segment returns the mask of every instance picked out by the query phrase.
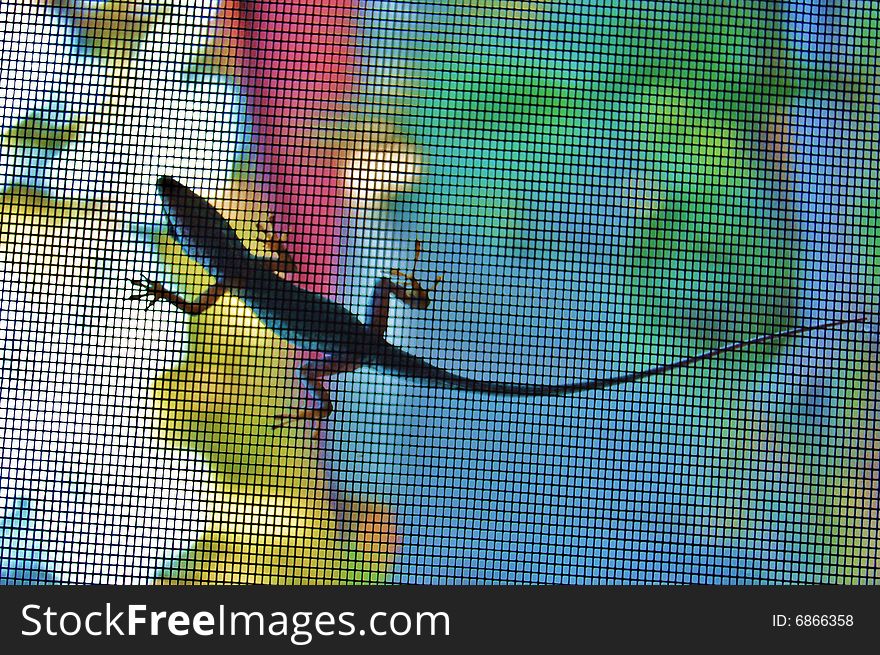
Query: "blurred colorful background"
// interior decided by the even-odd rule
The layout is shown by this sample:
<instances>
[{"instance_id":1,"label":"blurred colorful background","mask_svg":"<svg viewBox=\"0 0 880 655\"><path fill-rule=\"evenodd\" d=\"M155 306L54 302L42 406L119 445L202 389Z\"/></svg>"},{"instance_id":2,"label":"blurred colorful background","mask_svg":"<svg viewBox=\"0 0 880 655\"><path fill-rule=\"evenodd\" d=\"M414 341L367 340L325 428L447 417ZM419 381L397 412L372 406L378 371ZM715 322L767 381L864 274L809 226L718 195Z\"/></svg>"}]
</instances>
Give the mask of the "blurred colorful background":
<instances>
[{"instance_id":1,"label":"blurred colorful background","mask_svg":"<svg viewBox=\"0 0 880 655\"><path fill-rule=\"evenodd\" d=\"M878 576L877 322L758 347L655 379L577 396L524 400L442 391L363 370L339 376L333 386L336 411L325 423L295 422L277 430L275 416L299 405L296 364L309 356L277 338L232 296L192 320L167 305L132 302L130 280L145 275L195 295L211 281L167 235L153 183L160 174L176 177L217 206L255 253L265 249L257 226L269 222L301 267L295 281L365 314L375 280L390 268L411 266L415 240L422 240L421 279L445 278L427 312L393 307L388 338L413 353L467 377L554 383L625 373L779 329L877 312L880 115L876 77L880 9L862 2L431 1L61 0L0 4L0 330L3 336L0 408L0 583L468 583L867 583Z\"/></svg>"}]
</instances>

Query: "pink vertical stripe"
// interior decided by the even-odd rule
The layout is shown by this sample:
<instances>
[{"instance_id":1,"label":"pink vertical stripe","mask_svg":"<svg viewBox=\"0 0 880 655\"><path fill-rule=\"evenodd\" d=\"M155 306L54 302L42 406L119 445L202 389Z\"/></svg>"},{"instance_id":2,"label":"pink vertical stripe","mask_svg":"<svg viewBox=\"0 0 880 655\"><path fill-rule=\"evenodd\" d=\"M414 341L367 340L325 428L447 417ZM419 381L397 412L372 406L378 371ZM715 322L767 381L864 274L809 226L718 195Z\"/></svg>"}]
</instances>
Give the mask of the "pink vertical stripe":
<instances>
[{"instance_id":1,"label":"pink vertical stripe","mask_svg":"<svg viewBox=\"0 0 880 655\"><path fill-rule=\"evenodd\" d=\"M264 196L275 215L276 231L289 234L292 252L301 268L296 282L317 292L331 294L335 293L344 216L342 170L333 155L322 143L321 126L344 114L353 96L358 62L355 47L355 2L351 0L239 0L238 56L242 78L247 93L260 167L259 179ZM227 16L237 14L227 1Z\"/></svg>"}]
</instances>

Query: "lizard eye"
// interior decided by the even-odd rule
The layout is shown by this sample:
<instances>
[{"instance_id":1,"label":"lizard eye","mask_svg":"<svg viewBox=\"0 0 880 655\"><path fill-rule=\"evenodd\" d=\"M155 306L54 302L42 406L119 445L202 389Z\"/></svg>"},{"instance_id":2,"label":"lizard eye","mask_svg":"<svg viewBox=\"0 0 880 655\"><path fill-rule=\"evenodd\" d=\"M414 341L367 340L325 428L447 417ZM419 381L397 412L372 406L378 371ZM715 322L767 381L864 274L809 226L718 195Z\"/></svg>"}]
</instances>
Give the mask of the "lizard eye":
<instances>
[{"instance_id":1,"label":"lizard eye","mask_svg":"<svg viewBox=\"0 0 880 655\"><path fill-rule=\"evenodd\" d=\"M179 241L179 236L173 224L169 221L167 225L167 234L172 237L175 241Z\"/></svg>"}]
</instances>

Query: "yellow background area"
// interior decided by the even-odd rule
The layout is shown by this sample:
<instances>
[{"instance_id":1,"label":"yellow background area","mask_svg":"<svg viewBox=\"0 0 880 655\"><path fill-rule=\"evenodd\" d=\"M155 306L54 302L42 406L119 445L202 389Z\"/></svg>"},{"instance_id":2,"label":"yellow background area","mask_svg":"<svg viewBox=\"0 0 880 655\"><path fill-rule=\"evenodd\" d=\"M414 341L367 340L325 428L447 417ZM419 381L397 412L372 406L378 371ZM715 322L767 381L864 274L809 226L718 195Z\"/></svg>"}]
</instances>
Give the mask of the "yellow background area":
<instances>
[{"instance_id":1,"label":"yellow background area","mask_svg":"<svg viewBox=\"0 0 880 655\"><path fill-rule=\"evenodd\" d=\"M296 384L288 373L296 365L298 353L261 324L242 302L228 294L206 312L191 319L188 330L188 351L181 365L162 376L156 383L156 415L164 436L174 447L195 450L208 461L217 478L217 493L209 509L210 525L202 539L182 562L168 570L162 582L301 584L382 581L394 552L393 520L387 507L336 496L318 460L322 426L312 421L279 422L278 418L298 403ZM213 202L257 255L261 254L256 225L269 219L255 211L256 197L244 184L238 183ZM197 295L213 281L200 266L188 258L170 238L162 237L161 252L164 260L186 289Z\"/></svg>"}]
</instances>

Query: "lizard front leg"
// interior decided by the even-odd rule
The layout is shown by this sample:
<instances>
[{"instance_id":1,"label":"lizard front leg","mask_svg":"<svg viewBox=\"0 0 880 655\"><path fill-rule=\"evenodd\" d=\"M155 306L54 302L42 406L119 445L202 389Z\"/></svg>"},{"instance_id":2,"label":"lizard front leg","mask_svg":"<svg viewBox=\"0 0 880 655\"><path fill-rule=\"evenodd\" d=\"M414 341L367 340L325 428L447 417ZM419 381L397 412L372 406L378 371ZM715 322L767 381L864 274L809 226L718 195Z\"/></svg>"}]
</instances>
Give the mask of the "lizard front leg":
<instances>
[{"instance_id":1,"label":"lizard front leg","mask_svg":"<svg viewBox=\"0 0 880 655\"><path fill-rule=\"evenodd\" d=\"M284 275L299 273L299 269L292 256L285 246L287 239L275 233L270 224L261 222L257 226L258 234L257 238L271 254L258 260L267 270Z\"/></svg>"},{"instance_id":2,"label":"lizard front leg","mask_svg":"<svg viewBox=\"0 0 880 655\"><path fill-rule=\"evenodd\" d=\"M390 299L393 295L410 308L422 310L427 309L431 301L430 295L437 287L444 277L438 275L430 288L424 289L415 276L415 269L421 254L421 241L416 241L415 252L412 271L408 274L392 268L389 275L380 279L375 286L371 305L368 311L366 325L374 334L384 337L387 328ZM404 280L402 284L391 278L398 278Z\"/></svg>"},{"instance_id":3,"label":"lizard front leg","mask_svg":"<svg viewBox=\"0 0 880 655\"><path fill-rule=\"evenodd\" d=\"M214 305L226 291L226 287L219 283L210 286L203 292L195 302L191 302L167 289L160 283L144 277L139 280L129 280L134 285L144 291L130 295L129 300L148 300L148 308L160 299L169 302L182 311L190 315L199 315Z\"/></svg>"}]
</instances>

